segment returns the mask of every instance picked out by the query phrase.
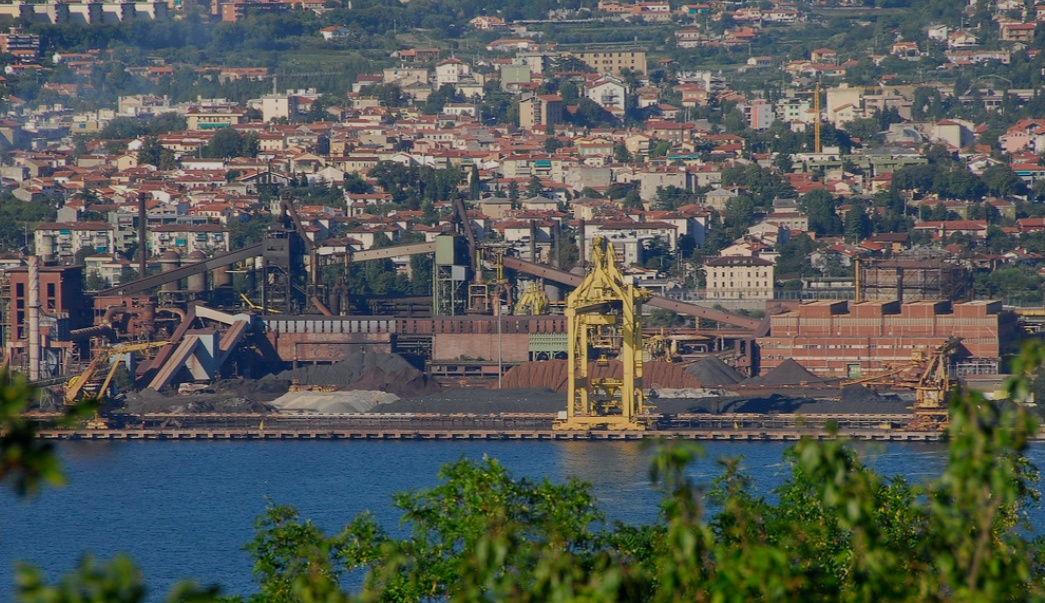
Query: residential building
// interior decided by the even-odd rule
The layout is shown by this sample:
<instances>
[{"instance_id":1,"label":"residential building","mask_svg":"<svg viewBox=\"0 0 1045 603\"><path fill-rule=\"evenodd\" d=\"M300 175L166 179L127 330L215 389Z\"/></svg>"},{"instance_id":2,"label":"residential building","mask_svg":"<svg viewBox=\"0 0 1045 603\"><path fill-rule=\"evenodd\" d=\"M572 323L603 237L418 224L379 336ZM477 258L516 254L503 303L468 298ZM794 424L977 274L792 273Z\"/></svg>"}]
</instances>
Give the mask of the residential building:
<instances>
[{"instance_id":1,"label":"residential building","mask_svg":"<svg viewBox=\"0 0 1045 603\"><path fill-rule=\"evenodd\" d=\"M774 296L774 264L770 260L755 256L728 256L709 259L705 263L706 298L710 300L726 299L731 300L771 300Z\"/></svg>"},{"instance_id":2,"label":"residential building","mask_svg":"<svg viewBox=\"0 0 1045 603\"><path fill-rule=\"evenodd\" d=\"M761 130L768 129L775 120L775 113L773 105L769 101L758 99L749 104L742 105L741 109L748 121L749 127L756 130Z\"/></svg>"},{"instance_id":3,"label":"residential building","mask_svg":"<svg viewBox=\"0 0 1045 603\"><path fill-rule=\"evenodd\" d=\"M87 249L94 253L114 253L114 227L106 222L56 222L41 224L34 231L34 241L36 254L47 260L56 260L62 262L71 262L79 250Z\"/></svg>"},{"instance_id":4,"label":"residential building","mask_svg":"<svg viewBox=\"0 0 1045 603\"><path fill-rule=\"evenodd\" d=\"M195 251L200 251L208 255L218 252L226 252L230 250L229 241L229 229L215 224L199 224L195 225L169 224L150 228L148 234L151 255L161 255L168 251L176 251L184 257Z\"/></svg>"},{"instance_id":5,"label":"residential building","mask_svg":"<svg viewBox=\"0 0 1045 603\"><path fill-rule=\"evenodd\" d=\"M621 79L610 76L605 76L596 80L585 83L584 90L585 96L605 109L623 111L625 107L627 92L627 87Z\"/></svg>"},{"instance_id":6,"label":"residential building","mask_svg":"<svg viewBox=\"0 0 1045 603\"><path fill-rule=\"evenodd\" d=\"M207 105L202 103L189 110L186 114L188 129L193 130L210 130L226 128L247 122L247 111L238 106L230 104Z\"/></svg>"},{"instance_id":7,"label":"residential building","mask_svg":"<svg viewBox=\"0 0 1045 603\"><path fill-rule=\"evenodd\" d=\"M527 130L537 127L557 124L562 122L564 109L564 103L562 98L556 95L532 95L519 100L519 111L520 127Z\"/></svg>"},{"instance_id":8,"label":"residential building","mask_svg":"<svg viewBox=\"0 0 1045 603\"><path fill-rule=\"evenodd\" d=\"M608 73L619 76L625 69L637 74L645 75L647 71L647 54L645 50L640 48L613 48L611 49L594 49L582 51L572 51L568 53L587 64L600 73Z\"/></svg>"}]
</instances>

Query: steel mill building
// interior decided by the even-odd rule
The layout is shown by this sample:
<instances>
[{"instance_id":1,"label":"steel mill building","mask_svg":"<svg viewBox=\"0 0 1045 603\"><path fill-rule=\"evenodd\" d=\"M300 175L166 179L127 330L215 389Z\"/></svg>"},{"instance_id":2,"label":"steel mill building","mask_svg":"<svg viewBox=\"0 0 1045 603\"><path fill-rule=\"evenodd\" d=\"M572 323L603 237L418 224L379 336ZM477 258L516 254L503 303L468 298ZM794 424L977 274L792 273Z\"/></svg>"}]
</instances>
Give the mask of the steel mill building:
<instances>
[{"instance_id":1,"label":"steel mill building","mask_svg":"<svg viewBox=\"0 0 1045 603\"><path fill-rule=\"evenodd\" d=\"M791 358L819 376L827 378L853 378L881 372L909 363L914 355L938 348L952 338L960 340L950 359L958 374L996 373L1002 352L1018 335L1016 316L1004 310L1000 301L974 301L954 304L946 301L919 301L901 304L897 301L866 301L855 303L844 301L824 300L804 304L771 317L770 336L757 338L761 372L768 370Z\"/></svg>"}]
</instances>

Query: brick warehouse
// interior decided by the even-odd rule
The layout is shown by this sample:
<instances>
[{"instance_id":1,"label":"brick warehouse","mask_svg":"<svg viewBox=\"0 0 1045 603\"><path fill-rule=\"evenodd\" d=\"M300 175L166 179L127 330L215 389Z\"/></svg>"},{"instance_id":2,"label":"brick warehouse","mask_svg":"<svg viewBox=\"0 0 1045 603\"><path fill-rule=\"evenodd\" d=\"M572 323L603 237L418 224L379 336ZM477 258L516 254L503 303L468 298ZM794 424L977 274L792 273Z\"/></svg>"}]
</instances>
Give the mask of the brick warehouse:
<instances>
[{"instance_id":1,"label":"brick warehouse","mask_svg":"<svg viewBox=\"0 0 1045 603\"><path fill-rule=\"evenodd\" d=\"M996 372L1001 354L1016 338L1018 333L1014 314L1003 310L1000 301L976 301L952 304L946 301L920 301L902 304L896 301L869 301L854 303L843 301L822 300L801 305L794 309L771 317L771 336L757 339L762 373L790 357L818 375L827 378L848 378L876 373L910 362L915 352L933 349L954 336L962 341L950 360L959 368L977 366L979 372Z\"/></svg>"}]
</instances>

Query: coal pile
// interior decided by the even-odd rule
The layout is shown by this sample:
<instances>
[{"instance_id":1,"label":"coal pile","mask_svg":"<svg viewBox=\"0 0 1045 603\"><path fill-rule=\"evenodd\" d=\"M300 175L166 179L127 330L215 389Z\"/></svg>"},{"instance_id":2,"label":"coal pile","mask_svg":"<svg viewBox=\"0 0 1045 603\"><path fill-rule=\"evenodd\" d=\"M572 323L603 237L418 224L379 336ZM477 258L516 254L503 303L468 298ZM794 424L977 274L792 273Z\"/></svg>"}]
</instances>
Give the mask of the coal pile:
<instances>
[{"instance_id":1,"label":"coal pile","mask_svg":"<svg viewBox=\"0 0 1045 603\"><path fill-rule=\"evenodd\" d=\"M745 377L716 356L709 356L687 367L684 371L706 387L730 385L743 381Z\"/></svg>"},{"instance_id":2,"label":"coal pile","mask_svg":"<svg viewBox=\"0 0 1045 603\"><path fill-rule=\"evenodd\" d=\"M244 396L227 393L195 393L187 395L165 395L149 389L145 389L139 392L128 392L121 406L117 412L135 414L167 413L176 414L213 413L267 413L273 410L269 404Z\"/></svg>"},{"instance_id":3,"label":"coal pile","mask_svg":"<svg viewBox=\"0 0 1045 603\"><path fill-rule=\"evenodd\" d=\"M832 404L832 412L861 414L868 413L902 414L910 412L910 403L899 396L891 393L880 393L860 385L849 385L841 389L840 399Z\"/></svg>"},{"instance_id":4,"label":"coal pile","mask_svg":"<svg viewBox=\"0 0 1045 603\"><path fill-rule=\"evenodd\" d=\"M763 375L742 381L742 385L763 386L801 385L824 382L824 380L809 371L799 363L789 358Z\"/></svg>"},{"instance_id":5,"label":"coal pile","mask_svg":"<svg viewBox=\"0 0 1045 603\"><path fill-rule=\"evenodd\" d=\"M354 353L340 362L328 365L303 366L296 369L284 371L276 375L267 377L262 380L274 380L295 381L301 385L311 385L319 387L332 387L339 391L365 390L372 391L389 392L401 397L409 397L421 395L438 389L438 384L430 380L422 373L399 355L361 351Z\"/></svg>"},{"instance_id":6,"label":"coal pile","mask_svg":"<svg viewBox=\"0 0 1045 603\"><path fill-rule=\"evenodd\" d=\"M536 362L524 362L512 368L503 376L503 388L539 388L561 393L565 393L568 379L568 363L562 359ZM643 366L643 388L667 388L671 389L700 388L702 384L677 364L662 362L645 362ZM594 378L623 378L623 365L618 361L614 360L605 364L589 363L589 375Z\"/></svg>"}]
</instances>

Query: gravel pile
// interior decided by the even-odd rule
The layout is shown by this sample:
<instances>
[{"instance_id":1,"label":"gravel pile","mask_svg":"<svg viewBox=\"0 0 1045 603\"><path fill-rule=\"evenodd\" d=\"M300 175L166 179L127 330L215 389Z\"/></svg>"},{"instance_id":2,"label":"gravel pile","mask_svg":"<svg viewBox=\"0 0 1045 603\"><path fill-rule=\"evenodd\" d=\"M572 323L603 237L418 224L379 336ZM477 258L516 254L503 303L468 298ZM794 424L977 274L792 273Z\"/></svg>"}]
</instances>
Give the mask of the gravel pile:
<instances>
[{"instance_id":1,"label":"gravel pile","mask_svg":"<svg viewBox=\"0 0 1045 603\"><path fill-rule=\"evenodd\" d=\"M810 372L799 363L789 358L763 375L742 381L744 385L797 385L822 382L823 379Z\"/></svg>"},{"instance_id":2,"label":"gravel pile","mask_svg":"<svg viewBox=\"0 0 1045 603\"><path fill-rule=\"evenodd\" d=\"M724 389L699 388L683 388L679 389L665 388L655 389L655 399L698 399L716 397L727 395Z\"/></svg>"},{"instance_id":3,"label":"gravel pile","mask_svg":"<svg viewBox=\"0 0 1045 603\"><path fill-rule=\"evenodd\" d=\"M332 386L341 391L362 390L388 392L401 397L410 397L428 393L438 388L437 384L431 381L420 371L411 365L399 355L373 352L356 352L338 363L327 365L305 366L296 369L284 371L276 375L265 377L263 381L268 380L297 381L300 385Z\"/></svg>"},{"instance_id":4,"label":"gravel pile","mask_svg":"<svg viewBox=\"0 0 1045 603\"><path fill-rule=\"evenodd\" d=\"M437 392L416 398L400 400L375 408L372 412L391 413L472 413L476 414L495 413L553 413L566 409L566 398L564 394L545 389L535 388L510 389L472 389L444 389Z\"/></svg>"},{"instance_id":5,"label":"gravel pile","mask_svg":"<svg viewBox=\"0 0 1045 603\"><path fill-rule=\"evenodd\" d=\"M716 356L709 356L685 368L685 372L695 378L704 386L719 386L736 384L743 381L745 377Z\"/></svg>"},{"instance_id":6,"label":"gravel pile","mask_svg":"<svg viewBox=\"0 0 1045 603\"><path fill-rule=\"evenodd\" d=\"M343 414L366 413L372 412L377 407L398 401L400 397L387 392L359 390L344 392L290 392L271 402L272 406L282 412L296 412L326 414ZM386 412L382 409L375 412Z\"/></svg>"}]
</instances>

